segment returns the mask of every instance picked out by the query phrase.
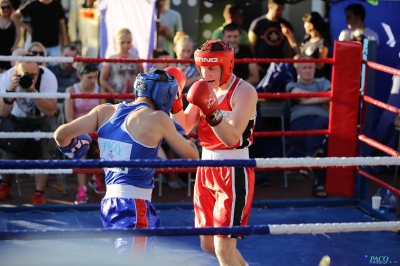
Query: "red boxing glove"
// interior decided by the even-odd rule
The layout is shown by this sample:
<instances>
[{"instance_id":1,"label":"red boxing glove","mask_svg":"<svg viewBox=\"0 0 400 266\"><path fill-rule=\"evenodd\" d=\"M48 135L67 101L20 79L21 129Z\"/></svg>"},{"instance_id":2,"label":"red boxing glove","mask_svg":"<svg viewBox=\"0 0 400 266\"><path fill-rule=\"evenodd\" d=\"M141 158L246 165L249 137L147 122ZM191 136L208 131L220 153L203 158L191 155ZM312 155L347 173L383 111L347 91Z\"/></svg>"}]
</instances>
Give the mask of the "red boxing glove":
<instances>
[{"instance_id":1,"label":"red boxing glove","mask_svg":"<svg viewBox=\"0 0 400 266\"><path fill-rule=\"evenodd\" d=\"M193 104L197 106L202 111L206 118L206 120L210 126L216 126L221 123L223 117L222 113L218 108L218 101L214 92L206 81L196 81L191 87L188 92L187 97L188 102Z\"/></svg>"},{"instance_id":2,"label":"red boxing glove","mask_svg":"<svg viewBox=\"0 0 400 266\"><path fill-rule=\"evenodd\" d=\"M184 88L186 81L186 77L184 73L178 69L174 67L168 67L164 69L167 72L177 80L178 84L178 92L173 103L172 107L170 112L173 114L177 113L181 110L183 109L183 104L181 96L183 88Z\"/></svg>"}]
</instances>

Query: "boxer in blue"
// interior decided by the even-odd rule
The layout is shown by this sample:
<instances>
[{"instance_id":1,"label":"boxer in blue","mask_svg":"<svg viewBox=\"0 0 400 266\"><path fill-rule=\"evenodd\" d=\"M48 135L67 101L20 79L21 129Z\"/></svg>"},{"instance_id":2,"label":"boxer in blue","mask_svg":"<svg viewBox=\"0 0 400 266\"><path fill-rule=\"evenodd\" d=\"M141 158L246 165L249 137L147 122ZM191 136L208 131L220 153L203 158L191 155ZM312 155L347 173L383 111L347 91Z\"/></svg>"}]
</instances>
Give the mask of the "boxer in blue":
<instances>
[{"instance_id":1,"label":"boxer in blue","mask_svg":"<svg viewBox=\"0 0 400 266\"><path fill-rule=\"evenodd\" d=\"M88 114L58 128L54 136L61 152L74 159L79 159L88 151L91 138L87 133L97 131L101 160L117 160L156 159L160 145L163 140L182 158L193 159L199 159L198 151L194 143L190 141L183 128L168 116L175 98L180 97L177 80L164 70L152 69L147 73L138 75L134 84L136 100L132 103L108 104L99 105ZM104 228L153 228L160 227L160 220L156 210L151 202L151 196L154 185L155 168L105 168L105 180L107 187L107 192L101 203L101 218ZM136 259L144 258L151 254L153 238L139 237L114 239L114 244L118 254L125 256L132 256Z\"/></svg>"}]
</instances>

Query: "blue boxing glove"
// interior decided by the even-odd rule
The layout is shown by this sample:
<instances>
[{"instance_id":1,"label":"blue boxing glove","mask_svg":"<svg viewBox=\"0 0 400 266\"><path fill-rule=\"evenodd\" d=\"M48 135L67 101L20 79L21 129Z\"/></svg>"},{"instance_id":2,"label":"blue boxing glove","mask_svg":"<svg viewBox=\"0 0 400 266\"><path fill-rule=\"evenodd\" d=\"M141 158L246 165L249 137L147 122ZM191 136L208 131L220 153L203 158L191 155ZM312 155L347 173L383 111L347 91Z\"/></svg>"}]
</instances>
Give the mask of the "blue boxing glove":
<instances>
[{"instance_id":1,"label":"blue boxing glove","mask_svg":"<svg viewBox=\"0 0 400 266\"><path fill-rule=\"evenodd\" d=\"M79 136L72 139L70 144L68 146L64 147L58 147L61 152L70 158L75 159L79 159L83 157L88 151L92 142L91 138L88 134L84 134Z\"/></svg>"},{"instance_id":2,"label":"blue boxing glove","mask_svg":"<svg viewBox=\"0 0 400 266\"><path fill-rule=\"evenodd\" d=\"M179 134L180 133L185 139L190 140L190 138L186 133L184 129L179 123L174 120L173 120L175 127Z\"/></svg>"}]
</instances>

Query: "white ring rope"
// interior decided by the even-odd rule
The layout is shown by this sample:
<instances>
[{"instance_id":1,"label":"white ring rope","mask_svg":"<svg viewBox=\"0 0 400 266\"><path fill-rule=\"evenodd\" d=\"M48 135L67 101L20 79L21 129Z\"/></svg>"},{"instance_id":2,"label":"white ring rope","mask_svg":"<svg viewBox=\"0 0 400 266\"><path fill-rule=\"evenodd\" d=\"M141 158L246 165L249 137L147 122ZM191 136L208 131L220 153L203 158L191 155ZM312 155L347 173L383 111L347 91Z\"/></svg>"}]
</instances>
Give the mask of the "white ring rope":
<instances>
[{"instance_id":1,"label":"white ring rope","mask_svg":"<svg viewBox=\"0 0 400 266\"><path fill-rule=\"evenodd\" d=\"M314 224L291 224L273 225L269 225L270 230L270 234L318 234L331 233L348 232L371 231L391 231L396 232L400 230L400 222L392 222L369 222L347 223L326 223L322 224L318 223Z\"/></svg>"},{"instance_id":2,"label":"white ring rope","mask_svg":"<svg viewBox=\"0 0 400 266\"><path fill-rule=\"evenodd\" d=\"M325 158L269 158L249 159L256 161L256 168L283 168L306 167L337 167L360 166L377 166L400 165L400 157L333 157L329 157ZM15 173L11 171L20 171L17 173L36 173L40 170L36 169L1 169L0 174L5 173ZM43 169L43 171L51 171Z\"/></svg>"},{"instance_id":3,"label":"white ring rope","mask_svg":"<svg viewBox=\"0 0 400 266\"><path fill-rule=\"evenodd\" d=\"M48 62L67 63L73 63L74 61L74 57L51 57L33 56L0 56L0 61L13 61L32 62Z\"/></svg>"},{"instance_id":4,"label":"white ring rope","mask_svg":"<svg viewBox=\"0 0 400 266\"><path fill-rule=\"evenodd\" d=\"M0 98L45 98L49 99L47 98L69 99L70 97L70 93L41 93L35 92L37 93L18 92L2 92L4 93L0 93Z\"/></svg>"},{"instance_id":5,"label":"white ring rope","mask_svg":"<svg viewBox=\"0 0 400 266\"><path fill-rule=\"evenodd\" d=\"M69 174L73 174L73 170L71 169L1 169L0 172L0 174L64 174L68 175Z\"/></svg>"},{"instance_id":6,"label":"white ring rope","mask_svg":"<svg viewBox=\"0 0 400 266\"><path fill-rule=\"evenodd\" d=\"M16 139L25 138L54 138L54 132L0 132L0 138Z\"/></svg>"}]
</instances>

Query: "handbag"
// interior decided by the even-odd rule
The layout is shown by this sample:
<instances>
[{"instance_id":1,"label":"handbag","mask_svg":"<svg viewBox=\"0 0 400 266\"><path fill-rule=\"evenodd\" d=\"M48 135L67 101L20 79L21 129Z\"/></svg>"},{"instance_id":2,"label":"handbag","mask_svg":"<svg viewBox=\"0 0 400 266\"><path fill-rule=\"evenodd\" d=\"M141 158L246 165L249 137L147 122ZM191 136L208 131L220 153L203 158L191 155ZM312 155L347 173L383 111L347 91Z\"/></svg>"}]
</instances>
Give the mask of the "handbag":
<instances>
[{"instance_id":1,"label":"handbag","mask_svg":"<svg viewBox=\"0 0 400 266\"><path fill-rule=\"evenodd\" d=\"M6 117L0 117L0 132L30 132L34 131L34 126L19 120L13 115L10 115ZM0 148L6 151L11 153L18 154L23 151L26 144L29 139L13 138L10 139L6 138L0 138Z\"/></svg>"}]
</instances>

